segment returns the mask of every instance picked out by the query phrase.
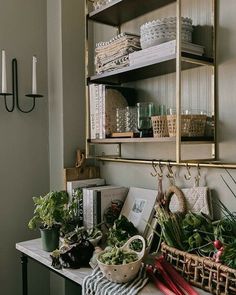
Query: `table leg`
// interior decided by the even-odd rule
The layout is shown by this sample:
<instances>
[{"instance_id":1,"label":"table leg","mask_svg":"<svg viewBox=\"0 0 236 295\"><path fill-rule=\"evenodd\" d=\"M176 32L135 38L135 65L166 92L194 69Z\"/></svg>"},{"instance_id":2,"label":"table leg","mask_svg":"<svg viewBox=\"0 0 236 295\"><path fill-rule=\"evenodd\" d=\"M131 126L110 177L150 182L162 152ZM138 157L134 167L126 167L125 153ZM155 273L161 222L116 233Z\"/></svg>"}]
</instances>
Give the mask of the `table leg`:
<instances>
[{"instance_id":1,"label":"table leg","mask_svg":"<svg viewBox=\"0 0 236 295\"><path fill-rule=\"evenodd\" d=\"M28 259L27 255L26 255L22 253L21 257L22 271L22 295L28 295L28 288L27 271L27 267Z\"/></svg>"}]
</instances>

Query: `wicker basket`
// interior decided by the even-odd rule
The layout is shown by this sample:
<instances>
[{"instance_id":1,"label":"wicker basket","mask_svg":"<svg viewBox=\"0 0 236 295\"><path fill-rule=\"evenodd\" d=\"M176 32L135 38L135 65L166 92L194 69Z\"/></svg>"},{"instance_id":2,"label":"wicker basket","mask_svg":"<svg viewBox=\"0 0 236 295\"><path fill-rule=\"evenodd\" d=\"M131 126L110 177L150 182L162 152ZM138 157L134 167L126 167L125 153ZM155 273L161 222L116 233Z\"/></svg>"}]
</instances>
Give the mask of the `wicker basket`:
<instances>
[{"instance_id":1,"label":"wicker basket","mask_svg":"<svg viewBox=\"0 0 236 295\"><path fill-rule=\"evenodd\" d=\"M167 116L163 115L159 116L153 116L151 117L152 123L153 133L153 137L168 137L169 135L167 121Z\"/></svg>"},{"instance_id":2,"label":"wicker basket","mask_svg":"<svg viewBox=\"0 0 236 295\"><path fill-rule=\"evenodd\" d=\"M215 262L206 257L200 257L196 255L192 254L170 247L163 243L161 249L162 252L167 261L171 263L179 273L185 277L185 279L195 286L211 293L212 294L223 295L236 294L236 269L232 269L220 263Z\"/></svg>"},{"instance_id":3,"label":"wicker basket","mask_svg":"<svg viewBox=\"0 0 236 295\"><path fill-rule=\"evenodd\" d=\"M200 137L204 136L206 123L207 116L205 115L181 115L181 136L186 137ZM176 115L167 115L167 120L169 136L172 137L172 136L176 136Z\"/></svg>"},{"instance_id":4,"label":"wicker basket","mask_svg":"<svg viewBox=\"0 0 236 295\"><path fill-rule=\"evenodd\" d=\"M145 241L143 237L139 235L137 235L132 237L120 248L123 250L134 252L138 255L138 260L127 264L115 265L108 265L100 262L99 260L100 254L101 256L104 252L105 251L100 252L97 259L99 267L104 275L109 281L117 283L125 283L135 278L139 271L141 266L142 260L144 256L145 252ZM141 252L137 252L130 250L129 245L130 245L132 241L137 240L137 239L141 240L143 245L142 250Z\"/></svg>"}]
</instances>

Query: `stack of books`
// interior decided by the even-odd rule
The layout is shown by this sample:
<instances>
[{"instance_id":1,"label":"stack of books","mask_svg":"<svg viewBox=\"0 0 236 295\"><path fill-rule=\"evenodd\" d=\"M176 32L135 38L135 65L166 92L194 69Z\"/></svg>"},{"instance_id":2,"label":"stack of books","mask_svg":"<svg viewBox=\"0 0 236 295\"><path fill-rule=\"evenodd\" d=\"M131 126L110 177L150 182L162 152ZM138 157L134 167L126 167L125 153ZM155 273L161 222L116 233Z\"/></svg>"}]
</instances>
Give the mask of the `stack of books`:
<instances>
[{"instance_id":1,"label":"stack of books","mask_svg":"<svg viewBox=\"0 0 236 295\"><path fill-rule=\"evenodd\" d=\"M104 212L111 206L113 201L119 200L123 202L125 201L128 192L128 188L120 186L107 185L107 186L94 187L90 188L83 188L83 219L85 228L92 228L97 225L104 221Z\"/></svg>"},{"instance_id":2,"label":"stack of books","mask_svg":"<svg viewBox=\"0 0 236 295\"><path fill-rule=\"evenodd\" d=\"M89 179L73 181L68 181L67 184L67 191L70 198L71 198L76 194L76 190L80 189L83 190L83 188L94 187L101 186L105 185L105 180L100 178L96 178L92 179ZM83 225L84 221L83 212L83 194L81 194L81 198L78 200L79 216L78 215L80 225Z\"/></svg>"},{"instance_id":3,"label":"stack of books","mask_svg":"<svg viewBox=\"0 0 236 295\"><path fill-rule=\"evenodd\" d=\"M134 52L130 54L129 55L130 66L139 65L141 65L149 62L153 62L157 63L170 58L174 58L176 54L177 50L176 45L176 40L172 40L172 41L167 42L147 48L140 51ZM190 53L191 54L201 56L203 55L205 50L203 46L198 45L191 43L186 42L182 42L182 52Z\"/></svg>"},{"instance_id":4,"label":"stack of books","mask_svg":"<svg viewBox=\"0 0 236 295\"><path fill-rule=\"evenodd\" d=\"M135 102L136 96L136 91L132 88L127 87L111 86L106 85L102 84L89 84L89 96L90 130L90 139L103 139L107 137L111 137L112 133L116 132L116 109L125 107Z\"/></svg>"}]
</instances>

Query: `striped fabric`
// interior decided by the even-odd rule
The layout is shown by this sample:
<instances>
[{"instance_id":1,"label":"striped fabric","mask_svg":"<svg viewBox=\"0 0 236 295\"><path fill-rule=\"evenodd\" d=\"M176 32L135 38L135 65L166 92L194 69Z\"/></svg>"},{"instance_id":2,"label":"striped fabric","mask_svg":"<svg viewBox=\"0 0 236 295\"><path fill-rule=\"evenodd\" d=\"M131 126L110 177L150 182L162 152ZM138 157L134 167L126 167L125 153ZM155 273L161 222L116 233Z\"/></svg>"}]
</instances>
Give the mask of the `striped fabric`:
<instances>
[{"instance_id":1,"label":"striped fabric","mask_svg":"<svg viewBox=\"0 0 236 295\"><path fill-rule=\"evenodd\" d=\"M91 275L87 276L83 281L82 294L85 295L118 295L116 294L123 295L136 295L146 284L148 280L144 266L141 268L136 278L129 282L122 284L118 284L111 282L104 277L98 265L93 271Z\"/></svg>"}]
</instances>

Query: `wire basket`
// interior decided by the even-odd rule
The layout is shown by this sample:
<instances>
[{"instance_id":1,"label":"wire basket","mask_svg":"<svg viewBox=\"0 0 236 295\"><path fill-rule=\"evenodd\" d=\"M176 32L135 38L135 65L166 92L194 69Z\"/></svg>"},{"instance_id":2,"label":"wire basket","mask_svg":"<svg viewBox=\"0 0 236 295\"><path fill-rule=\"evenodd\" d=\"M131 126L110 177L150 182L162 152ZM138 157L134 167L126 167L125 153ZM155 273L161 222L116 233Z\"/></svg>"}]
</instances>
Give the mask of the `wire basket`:
<instances>
[{"instance_id":1,"label":"wire basket","mask_svg":"<svg viewBox=\"0 0 236 295\"><path fill-rule=\"evenodd\" d=\"M113 265L108 265L101 262L100 262L99 258L105 251L100 252L97 259L98 263L99 266L103 274L109 281L117 283L125 283L135 278L139 271L141 266L142 260L144 256L145 252L145 241L143 237L139 235L134 235L136 236L131 237L120 249L127 251L134 252L138 255L138 260L135 261L127 264ZM130 244L135 240L141 240L142 242L142 251L140 252L136 252L130 249Z\"/></svg>"},{"instance_id":2,"label":"wire basket","mask_svg":"<svg viewBox=\"0 0 236 295\"><path fill-rule=\"evenodd\" d=\"M201 115L199 114L195 115L189 114L191 115L181 115L181 136L186 137L200 137L204 136L207 117L206 115ZM167 115L167 120L169 136L172 137L172 136L176 136L176 120L177 116L175 115Z\"/></svg>"},{"instance_id":3,"label":"wire basket","mask_svg":"<svg viewBox=\"0 0 236 295\"><path fill-rule=\"evenodd\" d=\"M207 257L200 257L194 254L191 254L166 245L165 243L162 243L161 250L166 260L171 263L178 272L188 281L193 285L209 292L212 294L221 295L232 294L236 294L236 269L232 269L220 263L217 263L211 260Z\"/></svg>"},{"instance_id":4,"label":"wire basket","mask_svg":"<svg viewBox=\"0 0 236 295\"><path fill-rule=\"evenodd\" d=\"M166 115L162 115L160 116L153 116L151 117L152 123L153 133L153 137L167 137L169 136L167 120L167 116Z\"/></svg>"}]
</instances>

